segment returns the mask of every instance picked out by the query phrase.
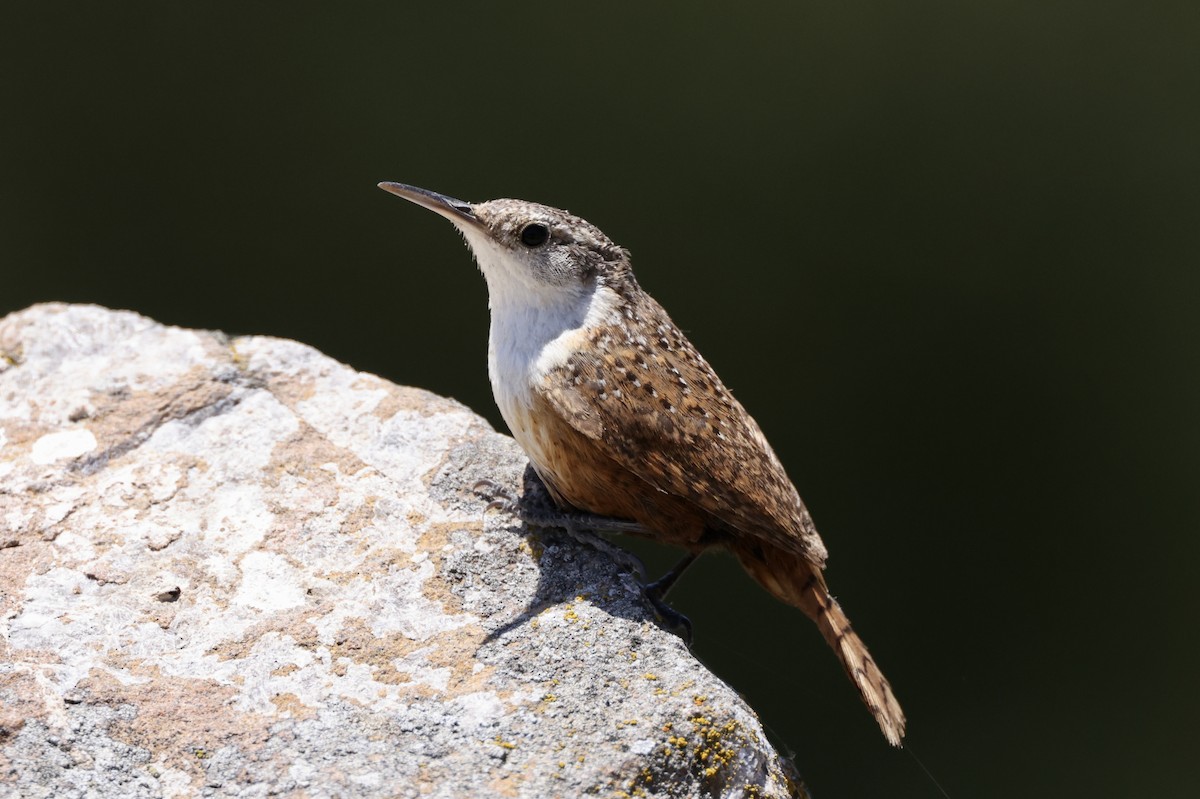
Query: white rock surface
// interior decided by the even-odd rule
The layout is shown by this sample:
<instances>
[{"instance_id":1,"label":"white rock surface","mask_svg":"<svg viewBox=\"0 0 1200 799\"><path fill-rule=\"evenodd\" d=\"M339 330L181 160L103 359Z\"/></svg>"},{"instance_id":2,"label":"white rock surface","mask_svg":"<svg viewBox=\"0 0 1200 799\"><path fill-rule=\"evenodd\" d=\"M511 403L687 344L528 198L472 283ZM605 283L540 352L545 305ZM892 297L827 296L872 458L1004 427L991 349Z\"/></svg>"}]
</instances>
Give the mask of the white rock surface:
<instances>
[{"instance_id":1,"label":"white rock surface","mask_svg":"<svg viewBox=\"0 0 1200 799\"><path fill-rule=\"evenodd\" d=\"M89 306L41 305L0 319L0 795L28 797L336 796L802 796L792 770L770 747L754 714L735 693L696 662L679 639L655 626L629 562L603 543L525 527L507 511L488 510L470 488L483 477L518 490L526 461L517 447L460 404L352 370L296 342L171 328L137 315Z\"/></svg>"}]
</instances>

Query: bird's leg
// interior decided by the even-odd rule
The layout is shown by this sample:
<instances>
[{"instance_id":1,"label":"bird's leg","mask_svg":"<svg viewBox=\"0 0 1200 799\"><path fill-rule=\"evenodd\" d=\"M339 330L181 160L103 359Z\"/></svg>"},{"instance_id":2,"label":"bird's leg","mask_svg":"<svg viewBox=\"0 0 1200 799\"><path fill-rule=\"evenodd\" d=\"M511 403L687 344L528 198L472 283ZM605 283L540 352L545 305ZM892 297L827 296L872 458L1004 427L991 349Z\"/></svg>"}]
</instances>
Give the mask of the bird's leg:
<instances>
[{"instance_id":1,"label":"bird's leg","mask_svg":"<svg viewBox=\"0 0 1200 799\"><path fill-rule=\"evenodd\" d=\"M521 509L520 518L529 526L561 528L573 538L608 554L618 562L631 565L643 582L643 593L663 628L679 637L690 647L693 640L692 624L686 616L667 605L663 598L674 583L699 553L689 553L665 575L652 583L645 583L646 575L645 566L637 556L595 534L603 532L620 533L655 538L654 533L638 523L625 520L568 510L551 509L543 505L532 511Z\"/></svg>"},{"instance_id":2,"label":"bird's leg","mask_svg":"<svg viewBox=\"0 0 1200 799\"><path fill-rule=\"evenodd\" d=\"M650 538L654 538L654 533L637 522L572 510L563 510L543 508L527 509L522 508L519 514L522 520L531 526L544 527L556 527L564 529L571 535L605 533L616 533Z\"/></svg>"},{"instance_id":3,"label":"bird's leg","mask_svg":"<svg viewBox=\"0 0 1200 799\"><path fill-rule=\"evenodd\" d=\"M527 482L524 500L518 500L507 487L488 479L479 480L472 487L474 492L483 499L489 499L487 510L497 509L515 516L528 527L547 529L562 529L573 539L606 553L616 561L637 573L640 579L645 580L645 567L635 555L599 537L598 533L608 532L653 537L652 532L635 522L582 512L572 509L561 509L554 505L550 495L535 476L534 483Z\"/></svg>"},{"instance_id":4,"label":"bird's leg","mask_svg":"<svg viewBox=\"0 0 1200 799\"><path fill-rule=\"evenodd\" d=\"M518 512L519 518L528 526L540 528L555 528L564 530L570 537L592 548L605 553L638 575L639 580L645 580L646 574L645 566L637 556L600 536L599 533L618 533L647 536L652 535L646 528L635 522L571 510L562 510L546 505L539 505L531 508L521 507Z\"/></svg>"},{"instance_id":5,"label":"bird's leg","mask_svg":"<svg viewBox=\"0 0 1200 799\"><path fill-rule=\"evenodd\" d=\"M588 513L571 508L562 509L557 507L540 481L532 486L527 482L526 489L526 501L519 500L507 487L489 479L480 479L472 487L472 491L482 499L489 500L487 510L497 509L517 515L528 525L542 528L555 527L566 529L570 534L607 532L639 536L654 539L656 535L641 524L633 521ZM534 488L538 496L530 496Z\"/></svg>"},{"instance_id":6,"label":"bird's leg","mask_svg":"<svg viewBox=\"0 0 1200 799\"><path fill-rule=\"evenodd\" d=\"M667 629L676 634L690 647L693 640L691 622L686 616L667 605L664 600L667 594L679 578L694 561L699 556L699 552L689 552L664 575L657 580L644 586L644 594Z\"/></svg>"},{"instance_id":7,"label":"bird's leg","mask_svg":"<svg viewBox=\"0 0 1200 799\"><path fill-rule=\"evenodd\" d=\"M698 557L699 552L689 552L659 579L645 586L645 594L653 601L660 601L664 599L677 580Z\"/></svg>"},{"instance_id":8,"label":"bird's leg","mask_svg":"<svg viewBox=\"0 0 1200 799\"><path fill-rule=\"evenodd\" d=\"M619 562L631 565L638 572L640 579L645 580L645 567L636 556L596 536L597 533L619 533L653 539L657 537L654 532L636 522L556 507L539 481L532 486L527 482L527 495L533 487L546 496L536 496L532 502L522 502L516 499L507 488L491 480L483 479L474 484L473 491L482 498L489 499L487 509L499 509L517 516L525 524L530 527L563 529L573 538L607 553ZM643 586L644 594L664 628L678 635L690 646L692 642L692 625L687 617L667 605L664 600L671 587L700 553L689 553L661 578Z\"/></svg>"}]
</instances>

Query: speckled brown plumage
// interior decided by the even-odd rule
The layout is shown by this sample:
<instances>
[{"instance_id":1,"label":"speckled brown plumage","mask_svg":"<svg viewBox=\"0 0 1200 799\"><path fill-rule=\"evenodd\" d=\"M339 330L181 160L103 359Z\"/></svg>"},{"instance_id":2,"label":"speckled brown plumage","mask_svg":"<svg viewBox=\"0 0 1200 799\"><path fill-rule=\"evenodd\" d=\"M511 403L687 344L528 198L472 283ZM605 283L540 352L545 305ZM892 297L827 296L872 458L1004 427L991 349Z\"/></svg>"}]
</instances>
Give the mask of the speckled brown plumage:
<instances>
[{"instance_id":1,"label":"speckled brown plumage","mask_svg":"<svg viewBox=\"0 0 1200 799\"><path fill-rule=\"evenodd\" d=\"M589 343L544 377L539 392L555 411L621 469L629 471L655 490L682 499L704 517L712 544L729 535L754 535L822 566L827 554L809 515L787 475L756 424L657 303L645 293L621 310L626 324L605 326L589 332ZM660 532L668 543L677 543L671 518L636 518L641 523ZM574 494L571 502L586 507L601 501L584 484Z\"/></svg>"},{"instance_id":2,"label":"speckled brown plumage","mask_svg":"<svg viewBox=\"0 0 1200 799\"><path fill-rule=\"evenodd\" d=\"M802 609L818 626L890 742L900 744L906 720L889 684L829 591L821 573L827 554L809 513L758 426L655 300L643 293L622 310L626 323L591 330L588 345L571 355L566 364L544 375L537 402L551 405L551 413L536 409L533 425L555 456L538 471L559 502L590 512L634 520L657 533L662 542L693 549L722 545L732 550L749 574L779 599Z\"/></svg>"}]
</instances>

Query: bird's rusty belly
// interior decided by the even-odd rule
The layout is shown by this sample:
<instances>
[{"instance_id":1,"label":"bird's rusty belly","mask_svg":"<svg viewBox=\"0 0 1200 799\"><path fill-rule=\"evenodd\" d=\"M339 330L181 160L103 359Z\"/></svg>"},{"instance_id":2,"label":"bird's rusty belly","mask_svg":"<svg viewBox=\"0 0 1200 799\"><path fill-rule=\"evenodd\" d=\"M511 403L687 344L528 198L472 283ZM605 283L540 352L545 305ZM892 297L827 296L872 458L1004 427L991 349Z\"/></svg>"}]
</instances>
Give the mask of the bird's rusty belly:
<instances>
[{"instance_id":1,"label":"bird's rusty belly","mask_svg":"<svg viewBox=\"0 0 1200 799\"><path fill-rule=\"evenodd\" d=\"M600 444L577 431L544 404L535 399L531 407L516 405L503 414L515 438L522 447L550 492L559 504L598 515L638 521L665 543L687 547L697 545L705 532L705 518L702 512L683 499L660 491L632 472L621 467L600 451Z\"/></svg>"}]
</instances>

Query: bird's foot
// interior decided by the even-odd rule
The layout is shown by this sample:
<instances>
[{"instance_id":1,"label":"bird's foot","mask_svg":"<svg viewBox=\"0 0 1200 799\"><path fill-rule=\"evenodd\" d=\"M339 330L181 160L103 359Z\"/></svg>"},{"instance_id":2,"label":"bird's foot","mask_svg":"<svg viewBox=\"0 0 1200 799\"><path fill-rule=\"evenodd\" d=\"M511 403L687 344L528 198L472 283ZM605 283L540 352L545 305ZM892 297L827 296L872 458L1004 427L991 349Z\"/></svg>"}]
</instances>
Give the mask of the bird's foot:
<instances>
[{"instance_id":1,"label":"bird's foot","mask_svg":"<svg viewBox=\"0 0 1200 799\"><path fill-rule=\"evenodd\" d=\"M691 647L693 642L693 629L689 618L683 614L667 605L658 587L661 580L644 586L644 594L662 627L682 639L686 646Z\"/></svg>"},{"instance_id":2,"label":"bird's foot","mask_svg":"<svg viewBox=\"0 0 1200 799\"><path fill-rule=\"evenodd\" d=\"M518 513L518 501L507 488L489 479L480 479L472 486L472 490L479 498L489 500L485 510L499 510L514 514Z\"/></svg>"},{"instance_id":3,"label":"bird's foot","mask_svg":"<svg viewBox=\"0 0 1200 799\"><path fill-rule=\"evenodd\" d=\"M676 634L690 647L693 640L691 622L687 617L667 605L665 601L665 597L683 573L698 558L699 552L691 552L686 555L659 579L644 586L644 594L662 623L665 629Z\"/></svg>"}]
</instances>

